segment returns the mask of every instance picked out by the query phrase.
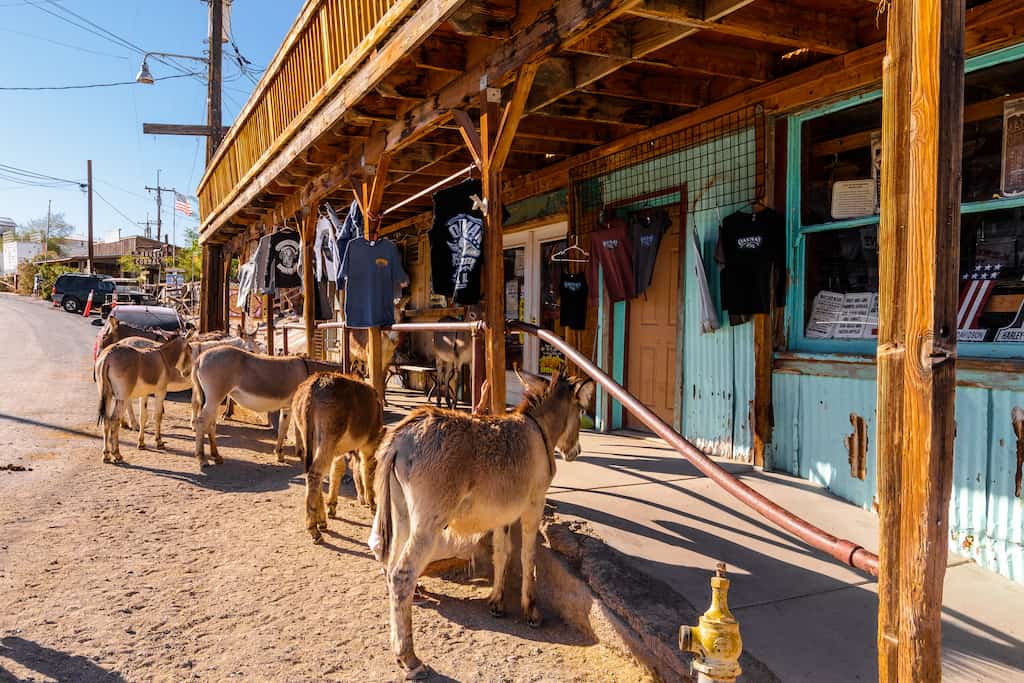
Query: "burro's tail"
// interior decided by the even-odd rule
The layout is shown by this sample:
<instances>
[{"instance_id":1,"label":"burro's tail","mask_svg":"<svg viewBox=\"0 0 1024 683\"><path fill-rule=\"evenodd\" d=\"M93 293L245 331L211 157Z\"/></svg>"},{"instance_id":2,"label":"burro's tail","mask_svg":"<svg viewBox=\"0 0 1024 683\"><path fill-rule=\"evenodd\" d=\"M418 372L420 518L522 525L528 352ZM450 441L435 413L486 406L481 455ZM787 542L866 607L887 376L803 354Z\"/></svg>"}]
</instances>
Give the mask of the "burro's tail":
<instances>
[{"instance_id":1,"label":"burro's tail","mask_svg":"<svg viewBox=\"0 0 1024 683\"><path fill-rule=\"evenodd\" d=\"M385 434L376 454L378 460L374 486L379 520L377 532L380 538L379 556L384 563L388 564L393 535L391 495L392 482L397 456L396 429Z\"/></svg>"},{"instance_id":2,"label":"burro's tail","mask_svg":"<svg viewBox=\"0 0 1024 683\"><path fill-rule=\"evenodd\" d=\"M190 374L192 387L191 399L192 421L195 426L199 413L202 411L205 400L204 394L201 383L199 379L199 360L194 358L191 368Z\"/></svg>"},{"instance_id":3,"label":"burro's tail","mask_svg":"<svg viewBox=\"0 0 1024 683\"><path fill-rule=\"evenodd\" d=\"M96 371L98 381L97 385L99 397L97 416L97 425L107 417L108 404L111 399L111 386L108 374L108 366L105 358L102 358L98 364Z\"/></svg>"},{"instance_id":4,"label":"burro's tail","mask_svg":"<svg viewBox=\"0 0 1024 683\"><path fill-rule=\"evenodd\" d=\"M303 437L305 442L304 446L305 470L308 474L314 459L314 430L312 410L313 404L312 400L302 402L304 403L298 408L303 411L304 430ZM292 415L291 419L294 422L298 415Z\"/></svg>"}]
</instances>

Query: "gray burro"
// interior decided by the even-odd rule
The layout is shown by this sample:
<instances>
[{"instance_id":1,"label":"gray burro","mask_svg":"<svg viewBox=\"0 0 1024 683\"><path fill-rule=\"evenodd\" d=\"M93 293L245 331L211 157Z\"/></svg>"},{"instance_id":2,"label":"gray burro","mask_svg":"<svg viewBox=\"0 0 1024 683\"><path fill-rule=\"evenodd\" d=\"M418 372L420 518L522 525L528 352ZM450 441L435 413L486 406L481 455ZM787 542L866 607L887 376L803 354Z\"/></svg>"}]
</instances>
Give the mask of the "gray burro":
<instances>
[{"instance_id":1,"label":"gray burro","mask_svg":"<svg viewBox=\"0 0 1024 683\"><path fill-rule=\"evenodd\" d=\"M193 369L193 393L201 407L195 421L195 454L201 467L207 465L204 446L204 435L210 438L210 457L216 463L222 463L216 444L216 420L218 407L227 396L246 409L256 412L270 412L283 411L279 425L275 451L278 462L283 462L282 444L288 429L289 419L287 411L297 388L312 374L318 372L341 372L341 365L295 357L278 357L254 353L233 347L218 347L205 352L199 358Z\"/></svg>"}]
</instances>

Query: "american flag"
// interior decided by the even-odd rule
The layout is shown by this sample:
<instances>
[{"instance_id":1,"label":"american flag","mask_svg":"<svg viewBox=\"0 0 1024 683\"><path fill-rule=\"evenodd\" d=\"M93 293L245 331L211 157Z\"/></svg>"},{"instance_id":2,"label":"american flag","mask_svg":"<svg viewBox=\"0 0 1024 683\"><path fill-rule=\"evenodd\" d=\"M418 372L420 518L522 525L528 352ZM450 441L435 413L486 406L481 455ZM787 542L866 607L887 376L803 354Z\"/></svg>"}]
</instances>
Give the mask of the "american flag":
<instances>
[{"instance_id":1,"label":"american flag","mask_svg":"<svg viewBox=\"0 0 1024 683\"><path fill-rule=\"evenodd\" d=\"M179 193L175 193L175 199L174 210L178 211L186 215L191 217L193 212L187 197Z\"/></svg>"},{"instance_id":2,"label":"american flag","mask_svg":"<svg viewBox=\"0 0 1024 683\"><path fill-rule=\"evenodd\" d=\"M991 264L989 265L978 265L970 272L963 276L964 283L961 292L958 310L958 329L970 329L974 327L993 290L1001 268L1001 264Z\"/></svg>"}]
</instances>

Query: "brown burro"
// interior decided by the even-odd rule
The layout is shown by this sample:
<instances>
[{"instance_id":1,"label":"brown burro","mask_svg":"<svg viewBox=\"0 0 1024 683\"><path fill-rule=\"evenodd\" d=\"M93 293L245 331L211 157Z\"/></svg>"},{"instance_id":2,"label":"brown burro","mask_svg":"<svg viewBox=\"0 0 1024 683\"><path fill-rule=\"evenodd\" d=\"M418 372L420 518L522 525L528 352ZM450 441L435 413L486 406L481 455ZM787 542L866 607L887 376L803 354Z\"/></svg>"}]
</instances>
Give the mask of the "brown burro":
<instances>
[{"instance_id":1,"label":"brown burro","mask_svg":"<svg viewBox=\"0 0 1024 683\"><path fill-rule=\"evenodd\" d=\"M412 633L412 602L416 581L431 560L436 548L464 539L475 541L491 530L493 536L494 583L488 601L492 615L501 616L506 565L511 546L509 527L519 520L522 530L522 608L530 625L538 626L543 618L535 603L534 568L536 538L542 517L546 492L555 473L555 451L571 462L580 454L579 431L581 413L590 401L595 384L589 379L563 378L556 374L550 379L518 375L526 390L524 400L513 412L498 416L478 416L432 407L418 408L388 433L380 447L376 487L379 514L375 530L381 539L379 549L389 583L391 644L409 679L425 677L426 669L414 652Z\"/></svg>"},{"instance_id":2,"label":"brown burro","mask_svg":"<svg viewBox=\"0 0 1024 683\"><path fill-rule=\"evenodd\" d=\"M296 390L291 406L291 419L296 446L296 455L304 459L307 478L305 524L315 543L322 542L322 531L327 529L327 517L335 518L340 483L345 471L349 452L356 452L352 467L358 502L373 507L373 478L376 467L375 452L385 433L382 403L373 387L358 379L333 372L319 372L306 379ZM329 495L325 509L322 490L322 480L330 472Z\"/></svg>"},{"instance_id":3,"label":"brown burro","mask_svg":"<svg viewBox=\"0 0 1024 683\"><path fill-rule=\"evenodd\" d=\"M288 430L289 417L286 411L298 386L312 374L318 372L337 372L341 370L340 365L293 356L271 356L254 353L232 346L221 346L204 352L199 357L192 373L193 393L201 407L195 421L195 454L201 467L207 465L204 446L204 435L209 436L211 457L215 463L222 463L216 444L216 422L218 405L228 396L241 406L255 412L271 412L282 411L275 450L278 462L283 462L282 445Z\"/></svg>"},{"instance_id":4,"label":"brown burro","mask_svg":"<svg viewBox=\"0 0 1024 683\"><path fill-rule=\"evenodd\" d=\"M104 426L104 462L123 463L119 448L119 433L124 410L130 399L154 395L156 400L156 448L165 448L161 433L164 402L169 384L174 378L188 376L191 369L191 355L187 337L178 336L151 349L138 349L128 345L114 344L101 353L96 364L97 385L99 394L98 419ZM145 400L140 405L139 449L144 448L144 432L147 419Z\"/></svg>"}]
</instances>

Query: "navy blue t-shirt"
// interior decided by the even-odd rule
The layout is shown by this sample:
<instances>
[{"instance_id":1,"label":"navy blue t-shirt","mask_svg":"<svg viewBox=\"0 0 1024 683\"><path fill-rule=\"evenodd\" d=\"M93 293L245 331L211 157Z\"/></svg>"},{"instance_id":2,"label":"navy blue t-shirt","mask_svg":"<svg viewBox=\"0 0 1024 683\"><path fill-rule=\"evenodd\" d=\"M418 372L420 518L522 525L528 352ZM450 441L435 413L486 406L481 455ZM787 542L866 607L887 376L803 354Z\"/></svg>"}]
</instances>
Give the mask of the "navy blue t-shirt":
<instances>
[{"instance_id":1,"label":"navy blue t-shirt","mask_svg":"<svg viewBox=\"0 0 1024 683\"><path fill-rule=\"evenodd\" d=\"M407 284L409 279L402 265L399 251L393 242L385 239L372 241L357 237L348 243L339 276L339 284L344 283L345 295L345 319L349 327L364 328L394 324L394 300L401 296L401 287Z\"/></svg>"}]
</instances>

